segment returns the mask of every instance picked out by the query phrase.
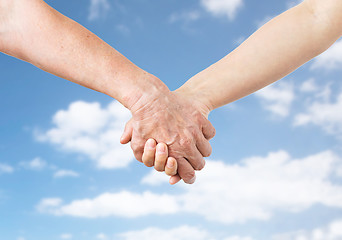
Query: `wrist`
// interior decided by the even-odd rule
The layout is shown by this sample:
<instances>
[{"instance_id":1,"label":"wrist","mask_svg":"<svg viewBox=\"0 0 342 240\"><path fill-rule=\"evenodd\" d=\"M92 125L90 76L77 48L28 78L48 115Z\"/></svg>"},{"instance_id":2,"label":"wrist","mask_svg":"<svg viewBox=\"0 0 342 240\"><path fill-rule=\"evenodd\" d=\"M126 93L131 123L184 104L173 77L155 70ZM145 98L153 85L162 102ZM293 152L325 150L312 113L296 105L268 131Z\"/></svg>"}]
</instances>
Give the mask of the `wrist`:
<instances>
[{"instance_id":1,"label":"wrist","mask_svg":"<svg viewBox=\"0 0 342 240\"><path fill-rule=\"evenodd\" d=\"M145 101L148 101L148 99L157 95L165 93L170 92L164 83L159 79L153 75L141 69L133 64L128 60L124 59L119 65L118 63L119 61L115 59L114 63L104 68L101 75L105 79L100 91L116 99L128 109L133 112L135 107ZM116 69L120 69L119 71Z\"/></svg>"},{"instance_id":2,"label":"wrist","mask_svg":"<svg viewBox=\"0 0 342 240\"><path fill-rule=\"evenodd\" d=\"M122 103L126 108L130 110L133 115L139 110L152 103L158 100L162 96L167 96L170 92L166 85L158 78L153 75L143 71L142 74L137 75L137 81L134 81L127 89L123 91L122 99Z\"/></svg>"},{"instance_id":3,"label":"wrist","mask_svg":"<svg viewBox=\"0 0 342 240\"><path fill-rule=\"evenodd\" d=\"M208 116L213 109L214 109L213 105L210 101L210 99L208 95L200 89L195 87L192 87L191 84L184 84L183 86L174 91L174 93L186 98L193 103L198 110L206 117L208 118Z\"/></svg>"}]
</instances>

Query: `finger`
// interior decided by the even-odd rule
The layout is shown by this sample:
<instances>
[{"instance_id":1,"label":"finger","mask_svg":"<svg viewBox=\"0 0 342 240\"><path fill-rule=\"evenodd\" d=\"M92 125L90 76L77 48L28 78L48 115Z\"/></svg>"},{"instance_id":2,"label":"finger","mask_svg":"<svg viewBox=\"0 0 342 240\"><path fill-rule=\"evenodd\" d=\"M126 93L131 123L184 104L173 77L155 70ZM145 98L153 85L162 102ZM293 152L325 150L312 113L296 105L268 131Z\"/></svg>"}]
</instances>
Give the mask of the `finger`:
<instances>
[{"instance_id":1,"label":"finger","mask_svg":"<svg viewBox=\"0 0 342 240\"><path fill-rule=\"evenodd\" d=\"M168 149L166 144L164 143L158 143L157 147L156 148L156 154L155 159L154 166L157 171L164 171L165 169L166 162L168 157Z\"/></svg>"},{"instance_id":2,"label":"finger","mask_svg":"<svg viewBox=\"0 0 342 240\"><path fill-rule=\"evenodd\" d=\"M212 148L208 140L201 134L199 134L198 138L197 136L196 145L198 150L204 158L205 157L209 157L211 155L212 149Z\"/></svg>"},{"instance_id":3,"label":"finger","mask_svg":"<svg viewBox=\"0 0 342 240\"><path fill-rule=\"evenodd\" d=\"M195 172L193 168L188 161L184 158L179 158L177 159L178 169L178 173L180 178L183 179L184 182L188 184L192 184L195 182L196 178Z\"/></svg>"},{"instance_id":4,"label":"finger","mask_svg":"<svg viewBox=\"0 0 342 240\"><path fill-rule=\"evenodd\" d=\"M140 151L133 151L133 153L137 161L138 160L140 162L144 162L142 160L142 156L143 152L142 150Z\"/></svg>"},{"instance_id":5,"label":"finger","mask_svg":"<svg viewBox=\"0 0 342 240\"><path fill-rule=\"evenodd\" d=\"M133 151L135 157L138 161L142 162L142 157L144 150L144 145L145 141L140 140L136 139L133 136L131 143L131 148Z\"/></svg>"},{"instance_id":6,"label":"finger","mask_svg":"<svg viewBox=\"0 0 342 240\"><path fill-rule=\"evenodd\" d=\"M126 123L124 131L120 139L120 143L122 144L126 144L131 141L132 137L133 129L132 123L132 119L130 120Z\"/></svg>"},{"instance_id":7,"label":"finger","mask_svg":"<svg viewBox=\"0 0 342 240\"><path fill-rule=\"evenodd\" d=\"M205 138L209 140L213 138L215 136L216 132L215 128L213 126L210 122L209 120L205 119L205 121L203 121L202 126L202 132Z\"/></svg>"},{"instance_id":8,"label":"finger","mask_svg":"<svg viewBox=\"0 0 342 240\"><path fill-rule=\"evenodd\" d=\"M198 171L203 169L205 165L205 160L202 155L197 148L198 147L191 147L190 151L189 149L188 152L188 153L186 157L186 160L190 163L194 170L198 170Z\"/></svg>"},{"instance_id":9,"label":"finger","mask_svg":"<svg viewBox=\"0 0 342 240\"><path fill-rule=\"evenodd\" d=\"M177 183L181 180L180 176L177 174L178 175L171 176L169 182L172 186L173 185Z\"/></svg>"},{"instance_id":10,"label":"finger","mask_svg":"<svg viewBox=\"0 0 342 240\"><path fill-rule=\"evenodd\" d=\"M133 153L137 161L138 160L139 162L143 162L142 159L143 152L143 148L141 148L141 150L140 150L133 151Z\"/></svg>"},{"instance_id":11,"label":"finger","mask_svg":"<svg viewBox=\"0 0 342 240\"><path fill-rule=\"evenodd\" d=\"M157 145L155 140L153 139L148 139L148 140L145 145L144 150L142 157L142 162L148 167L152 167L154 164L155 155L156 149L156 145Z\"/></svg>"},{"instance_id":12,"label":"finger","mask_svg":"<svg viewBox=\"0 0 342 240\"><path fill-rule=\"evenodd\" d=\"M173 176L177 174L177 165L178 167L176 159L172 158L174 157L169 157L167 160L165 168L165 173L169 176Z\"/></svg>"}]
</instances>

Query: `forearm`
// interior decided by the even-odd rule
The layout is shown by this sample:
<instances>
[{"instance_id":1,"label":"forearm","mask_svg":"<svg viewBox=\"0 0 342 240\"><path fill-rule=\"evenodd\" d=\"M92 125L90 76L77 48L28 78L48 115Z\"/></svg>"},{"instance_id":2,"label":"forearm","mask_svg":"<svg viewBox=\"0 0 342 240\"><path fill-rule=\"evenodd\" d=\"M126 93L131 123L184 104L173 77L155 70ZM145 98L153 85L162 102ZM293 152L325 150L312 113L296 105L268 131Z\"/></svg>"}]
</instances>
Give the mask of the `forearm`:
<instances>
[{"instance_id":1,"label":"forearm","mask_svg":"<svg viewBox=\"0 0 342 240\"><path fill-rule=\"evenodd\" d=\"M161 89L166 92L166 86L158 79L139 68L118 52L85 28L51 8L43 0L12 0L12 2L2 7L9 12L7 17L0 18L0 21L4 22L0 30L0 50L5 53L31 63L36 66L50 73L111 96L118 100L128 108L136 102L143 92L148 91L151 95L151 92Z\"/></svg>"},{"instance_id":2,"label":"forearm","mask_svg":"<svg viewBox=\"0 0 342 240\"><path fill-rule=\"evenodd\" d=\"M329 11L317 10L313 7L313 2L319 2L317 1L307 1L275 18L262 27L235 50L227 56L192 78L177 91L185 93L199 99L211 110L234 101L258 90L290 73L303 64L324 51L336 41L340 37L342 32L341 25L341 18L336 18L341 12L331 13Z\"/></svg>"}]
</instances>

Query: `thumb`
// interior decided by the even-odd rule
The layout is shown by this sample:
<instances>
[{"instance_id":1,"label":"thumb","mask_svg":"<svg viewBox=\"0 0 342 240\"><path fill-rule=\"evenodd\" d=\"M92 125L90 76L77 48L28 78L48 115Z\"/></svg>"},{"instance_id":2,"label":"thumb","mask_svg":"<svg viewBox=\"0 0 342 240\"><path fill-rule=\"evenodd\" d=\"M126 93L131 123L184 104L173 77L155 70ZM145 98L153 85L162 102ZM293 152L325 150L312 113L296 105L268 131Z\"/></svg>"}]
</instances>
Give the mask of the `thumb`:
<instances>
[{"instance_id":1,"label":"thumb","mask_svg":"<svg viewBox=\"0 0 342 240\"><path fill-rule=\"evenodd\" d=\"M124 131L120 139L120 143L122 144L126 144L131 141L132 137L133 129L132 123L132 119L130 120L126 123Z\"/></svg>"},{"instance_id":2,"label":"thumb","mask_svg":"<svg viewBox=\"0 0 342 240\"><path fill-rule=\"evenodd\" d=\"M203 125L202 126L202 132L205 138L208 140L212 139L215 136L216 132L216 131L214 127L210 122L210 121L206 119Z\"/></svg>"}]
</instances>

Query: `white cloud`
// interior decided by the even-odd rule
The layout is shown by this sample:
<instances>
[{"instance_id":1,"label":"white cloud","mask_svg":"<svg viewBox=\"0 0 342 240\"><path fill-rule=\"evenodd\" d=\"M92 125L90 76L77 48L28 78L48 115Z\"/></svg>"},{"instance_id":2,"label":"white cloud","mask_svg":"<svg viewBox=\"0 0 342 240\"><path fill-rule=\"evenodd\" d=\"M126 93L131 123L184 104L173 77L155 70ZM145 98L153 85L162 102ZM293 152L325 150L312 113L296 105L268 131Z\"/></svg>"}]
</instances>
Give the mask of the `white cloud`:
<instances>
[{"instance_id":1,"label":"white cloud","mask_svg":"<svg viewBox=\"0 0 342 240\"><path fill-rule=\"evenodd\" d=\"M283 82L278 82L278 83L270 85L262 89L255 93L255 97L256 96L261 99L261 102L264 108L274 114L275 116L284 117L288 116L290 111L291 105L295 98L295 96L293 86L291 83Z\"/></svg>"},{"instance_id":2,"label":"white cloud","mask_svg":"<svg viewBox=\"0 0 342 240\"><path fill-rule=\"evenodd\" d=\"M110 5L108 1L109 0L91 0L91 2L89 10L88 20L90 21L95 20L106 14L110 9Z\"/></svg>"},{"instance_id":3,"label":"white cloud","mask_svg":"<svg viewBox=\"0 0 342 240\"><path fill-rule=\"evenodd\" d=\"M188 192L184 196L185 203L183 206L183 211L200 214L209 220L225 223L244 222L251 219L262 220L267 220L271 218L275 211L280 211L297 212L305 210L316 204L321 204L326 206L342 208L342 186L334 185L328 178L334 174L335 164L341 163L341 159L329 151L324 152L301 159L293 159L286 151L279 151L269 154L265 157L253 157L243 160L241 164L227 165L222 162L209 162L206 167L206 171L199 172L196 184L188 188Z\"/></svg>"},{"instance_id":4,"label":"white cloud","mask_svg":"<svg viewBox=\"0 0 342 240\"><path fill-rule=\"evenodd\" d=\"M317 204L329 207L342 208L342 186L333 183L329 178L337 175L336 170L342 160L331 151L326 151L301 159L294 159L285 151L269 153L266 157L253 157L242 160L239 164L229 164L219 161L208 161L204 171L198 172L197 184L191 185L179 184L179 195L174 195L146 192L141 194L128 192L110 193L103 194L93 199L76 200L68 204L47 204L44 198L37 208L43 212L58 215L65 215L90 218L114 216L125 217L136 217L154 214L165 214L188 213L202 216L209 220L227 224L245 222L249 220L268 220L278 211L290 212L294 213L303 211ZM154 182L152 177L147 177L146 183L153 183L161 179L157 174Z\"/></svg>"},{"instance_id":5,"label":"white cloud","mask_svg":"<svg viewBox=\"0 0 342 240\"><path fill-rule=\"evenodd\" d=\"M13 173L14 170L13 167L12 167L9 165L0 163L0 175L3 173Z\"/></svg>"},{"instance_id":6,"label":"white cloud","mask_svg":"<svg viewBox=\"0 0 342 240\"><path fill-rule=\"evenodd\" d=\"M226 240L253 240L253 238L249 237L244 237L236 236L232 236L234 237L230 237L223 239Z\"/></svg>"},{"instance_id":7,"label":"white cloud","mask_svg":"<svg viewBox=\"0 0 342 240\"><path fill-rule=\"evenodd\" d=\"M108 239L107 235L103 234L104 233L100 233L96 235L96 239L104 240Z\"/></svg>"},{"instance_id":8,"label":"white cloud","mask_svg":"<svg viewBox=\"0 0 342 240\"><path fill-rule=\"evenodd\" d=\"M150 173L143 177L143 179L141 181L142 184L146 184L152 186L159 186L165 183L167 183L169 178L166 176L164 172L158 172L153 169L153 170L150 171Z\"/></svg>"},{"instance_id":9,"label":"white cloud","mask_svg":"<svg viewBox=\"0 0 342 240\"><path fill-rule=\"evenodd\" d=\"M17 240L27 240L23 237L18 237Z\"/></svg>"},{"instance_id":10,"label":"white cloud","mask_svg":"<svg viewBox=\"0 0 342 240\"><path fill-rule=\"evenodd\" d=\"M115 101L111 103L106 107L102 108L99 103L89 103L81 101L70 103L69 109L58 111L53 117L53 121L54 127L44 133L37 134L37 140L44 142L48 142L66 151L81 154L86 156L94 161L98 168L110 169L126 167L133 159L133 155L128 145L124 146L118 143L126 122L130 118L130 114L128 110L124 108L121 104Z\"/></svg>"},{"instance_id":11,"label":"white cloud","mask_svg":"<svg viewBox=\"0 0 342 240\"><path fill-rule=\"evenodd\" d=\"M340 166L338 166L336 170L336 175L341 178L342 178L342 165Z\"/></svg>"},{"instance_id":12,"label":"white cloud","mask_svg":"<svg viewBox=\"0 0 342 240\"><path fill-rule=\"evenodd\" d=\"M66 233L62 234L61 234L60 238L63 239L72 239L73 238L72 234Z\"/></svg>"},{"instance_id":13,"label":"white cloud","mask_svg":"<svg viewBox=\"0 0 342 240\"><path fill-rule=\"evenodd\" d=\"M196 240L252 240L254 239L249 237L233 236L224 238L215 236L206 230L202 228L195 227L193 226L183 225L170 229L165 229L154 227L149 227L141 230L137 230L129 231L117 234L112 238L109 237L105 234L101 233L96 236L96 239L104 240L108 239L123 240L137 240L135 239L144 240L160 240L158 239L167 240L171 240L175 239L180 240L189 240L187 239Z\"/></svg>"},{"instance_id":14,"label":"white cloud","mask_svg":"<svg viewBox=\"0 0 342 240\"><path fill-rule=\"evenodd\" d=\"M201 0L201 5L209 12L216 16L225 16L229 19L232 20L234 19L236 15L238 10L243 6L243 0Z\"/></svg>"},{"instance_id":15,"label":"white cloud","mask_svg":"<svg viewBox=\"0 0 342 240\"><path fill-rule=\"evenodd\" d=\"M117 193L105 193L93 199L76 200L66 205L62 205L62 201L59 199L43 199L37 206L37 211L48 213L59 216L68 215L76 217L95 218L101 217L116 216L131 218L149 215L150 214L171 214L179 211L179 207L177 202L173 196L156 194L149 192L145 192L141 194L124 191Z\"/></svg>"},{"instance_id":16,"label":"white cloud","mask_svg":"<svg viewBox=\"0 0 342 240\"><path fill-rule=\"evenodd\" d=\"M63 200L59 198L44 198L46 199L42 199L38 205L36 207L37 210L42 213L52 213L54 212L50 210L56 207L59 207L63 202Z\"/></svg>"},{"instance_id":17,"label":"white cloud","mask_svg":"<svg viewBox=\"0 0 342 240\"><path fill-rule=\"evenodd\" d=\"M124 240L137 240L135 239L144 240L175 240L173 239L182 240L208 240L213 239L207 231L198 229L198 228L184 225L186 226L182 226L168 230L156 228L149 228L139 231L134 231L118 234L119 239Z\"/></svg>"},{"instance_id":18,"label":"white cloud","mask_svg":"<svg viewBox=\"0 0 342 240\"><path fill-rule=\"evenodd\" d=\"M70 170L59 170L55 172L54 175L55 178L73 177L79 177L79 174L77 172Z\"/></svg>"},{"instance_id":19,"label":"white cloud","mask_svg":"<svg viewBox=\"0 0 342 240\"><path fill-rule=\"evenodd\" d=\"M312 124L322 127L327 133L336 135L341 137L342 131L342 116L341 112L342 106L342 93L337 98L336 102L330 102L326 100L319 101L315 101L309 105L306 112L295 115L294 124L296 126L301 126L305 125Z\"/></svg>"},{"instance_id":20,"label":"white cloud","mask_svg":"<svg viewBox=\"0 0 342 240\"><path fill-rule=\"evenodd\" d=\"M306 92L308 93L315 92L319 89L315 81L315 79L311 78L309 79L302 83L302 84L299 89L302 92Z\"/></svg>"},{"instance_id":21,"label":"white cloud","mask_svg":"<svg viewBox=\"0 0 342 240\"><path fill-rule=\"evenodd\" d=\"M47 165L45 161L38 157L36 158L35 158L31 161L24 162L20 162L19 165L27 169L39 171L39 170L43 170Z\"/></svg>"},{"instance_id":22,"label":"white cloud","mask_svg":"<svg viewBox=\"0 0 342 240\"><path fill-rule=\"evenodd\" d=\"M314 229L310 231L303 230L290 233L281 234L274 236L273 236L272 240L341 240L342 238L342 220L337 220L327 225L329 226Z\"/></svg>"},{"instance_id":23,"label":"white cloud","mask_svg":"<svg viewBox=\"0 0 342 240\"><path fill-rule=\"evenodd\" d=\"M314 60L312 65L311 68L314 69L327 69L325 70L341 69L342 67L342 40L339 40L331 47L325 52L323 53Z\"/></svg>"}]
</instances>

